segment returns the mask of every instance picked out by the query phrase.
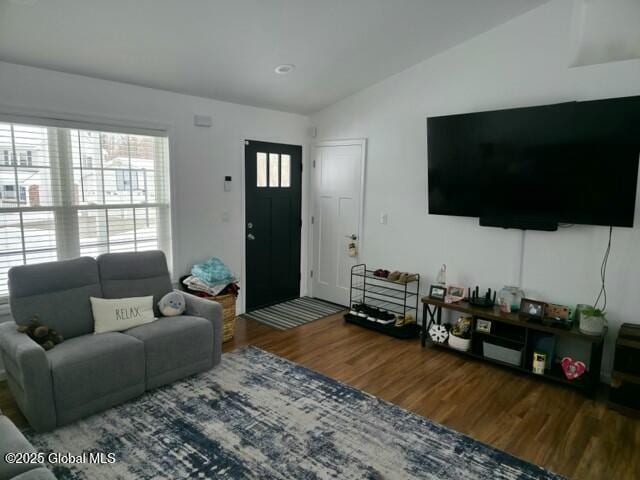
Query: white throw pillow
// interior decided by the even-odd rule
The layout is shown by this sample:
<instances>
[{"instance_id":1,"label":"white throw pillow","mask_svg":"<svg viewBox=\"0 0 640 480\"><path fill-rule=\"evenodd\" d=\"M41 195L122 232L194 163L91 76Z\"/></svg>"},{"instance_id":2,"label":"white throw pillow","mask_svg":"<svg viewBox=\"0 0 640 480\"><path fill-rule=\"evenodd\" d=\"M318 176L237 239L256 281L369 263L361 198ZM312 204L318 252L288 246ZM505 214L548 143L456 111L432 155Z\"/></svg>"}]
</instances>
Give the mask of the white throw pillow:
<instances>
[{"instance_id":1,"label":"white throw pillow","mask_svg":"<svg viewBox=\"0 0 640 480\"><path fill-rule=\"evenodd\" d=\"M109 299L90 297L94 320L94 333L100 333L118 331L123 331L133 327L149 323L155 320L153 309L153 296L147 296L145 297L136 297L116 299Z\"/></svg>"}]
</instances>

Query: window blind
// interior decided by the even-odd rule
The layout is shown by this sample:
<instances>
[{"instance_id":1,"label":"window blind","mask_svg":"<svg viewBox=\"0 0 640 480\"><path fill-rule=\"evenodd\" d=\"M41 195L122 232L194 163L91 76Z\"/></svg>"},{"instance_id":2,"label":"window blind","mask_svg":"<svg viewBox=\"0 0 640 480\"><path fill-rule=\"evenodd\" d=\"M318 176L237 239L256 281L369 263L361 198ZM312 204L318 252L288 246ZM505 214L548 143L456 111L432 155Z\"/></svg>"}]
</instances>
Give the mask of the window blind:
<instances>
[{"instance_id":1,"label":"window blind","mask_svg":"<svg viewBox=\"0 0 640 480\"><path fill-rule=\"evenodd\" d=\"M103 253L159 249L164 251L170 262L170 212L168 139L164 136L142 135L0 122L0 299L8 296L7 273L12 266L73 258L79 256L97 256Z\"/></svg>"}]
</instances>

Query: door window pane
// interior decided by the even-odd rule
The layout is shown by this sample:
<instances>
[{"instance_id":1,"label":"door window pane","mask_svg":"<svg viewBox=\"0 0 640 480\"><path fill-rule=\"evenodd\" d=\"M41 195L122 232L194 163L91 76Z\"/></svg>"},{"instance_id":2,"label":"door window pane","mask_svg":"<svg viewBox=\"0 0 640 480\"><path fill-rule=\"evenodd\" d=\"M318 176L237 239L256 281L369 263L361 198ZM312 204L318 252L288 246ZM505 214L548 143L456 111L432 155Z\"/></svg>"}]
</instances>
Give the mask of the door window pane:
<instances>
[{"instance_id":1,"label":"door window pane","mask_svg":"<svg viewBox=\"0 0 640 480\"><path fill-rule=\"evenodd\" d=\"M269 187L279 187L279 155L274 153L269 153Z\"/></svg>"},{"instance_id":2,"label":"door window pane","mask_svg":"<svg viewBox=\"0 0 640 480\"><path fill-rule=\"evenodd\" d=\"M281 172L280 187L290 187L290 155L284 154L281 157Z\"/></svg>"},{"instance_id":3,"label":"door window pane","mask_svg":"<svg viewBox=\"0 0 640 480\"><path fill-rule=\"evenodd\" d=\"M258 152L257 155L257 187L267 187L267 160L266 153Z\"/></svg>"}]
</instances>

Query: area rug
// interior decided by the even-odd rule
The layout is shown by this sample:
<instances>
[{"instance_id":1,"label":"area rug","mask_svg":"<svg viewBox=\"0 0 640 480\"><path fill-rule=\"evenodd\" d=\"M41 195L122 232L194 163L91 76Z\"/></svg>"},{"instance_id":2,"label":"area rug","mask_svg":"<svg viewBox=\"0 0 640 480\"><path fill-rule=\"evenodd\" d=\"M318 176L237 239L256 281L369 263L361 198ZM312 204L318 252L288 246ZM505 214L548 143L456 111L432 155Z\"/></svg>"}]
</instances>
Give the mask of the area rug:
<instances>
[{"instance_id":1,"label":"area rug","mask_svg":"<svg viewBox=\"0 0 640 480\"><path fill-rule=\"evenodd\" d=\"M267 307L243 314L243 316L254 320L280 330L285 330L344 311L346 307L339 306L322 300L309 297L302 297Z\"/></svg>"},{"instance_id":2,"label":"area rug","mask_svg":"<svg viewBox=\"0 0 640 480\"><path fill-rule=\"evenodd\" d=\"M69 453L76 456L92 453L115 454L115 463L96 464L88 463L49 465L58 479L184 479L188 478L243 479L468 479L556 479L561 477L363 392L260 349L250 347L223 355L222 363L211 371L150 392L135 400L47 434L27 434L40 452Z\"/></svg>"}]
</instances>

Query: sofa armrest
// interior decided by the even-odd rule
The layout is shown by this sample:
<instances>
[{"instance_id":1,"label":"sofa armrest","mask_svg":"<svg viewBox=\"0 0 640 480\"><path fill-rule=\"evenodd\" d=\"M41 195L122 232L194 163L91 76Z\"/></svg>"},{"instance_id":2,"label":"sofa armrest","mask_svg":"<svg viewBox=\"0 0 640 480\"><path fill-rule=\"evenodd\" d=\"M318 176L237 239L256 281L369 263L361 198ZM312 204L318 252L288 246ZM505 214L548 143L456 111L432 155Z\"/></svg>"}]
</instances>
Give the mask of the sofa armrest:
<instances>
[{"instance_id":1,"label":"sofa armrest","mask_svg":"<svg viewBox=\"0 0 640 480\"><path fill-rule=\"evenodd\" d=\"M177 290L185 296L186 309L185 313L189 315L197 316L205 318L211 322L213 326L214 340L214 364L218 364L221 358L222 350L223 322L223 312L222 305L218 302L193 295L186 292Z\"/></svg>"},{"instance_id":2,"label":"sofa armrest","mask_svg":"<svg viewBox=\"0 0 640 480\"><path fill-rule=\"evenodd\" d=\"M27 453L31 454L36 453L35 449L13 423L5 416L0 414L0 452L0 480L12 479L24 472L43 466L43 464L15 463L10 463L5 460L8 453Z\"/></svg>"},{"instance_id":3,"label":"sofa armrest","mask_svg":"<svg viewBox=\"0 0 640 480\"><path fill-rule=\"evenodd\" d=\"M0 324L0 353L6 368L9 386L21 410L33 428L39 431L45 431L54 428L56 424L56 416L51 375L49 362L44 349L25 334L17 331L17 326L15 322L11 321Z\"/></svg>"}]
</instances>

